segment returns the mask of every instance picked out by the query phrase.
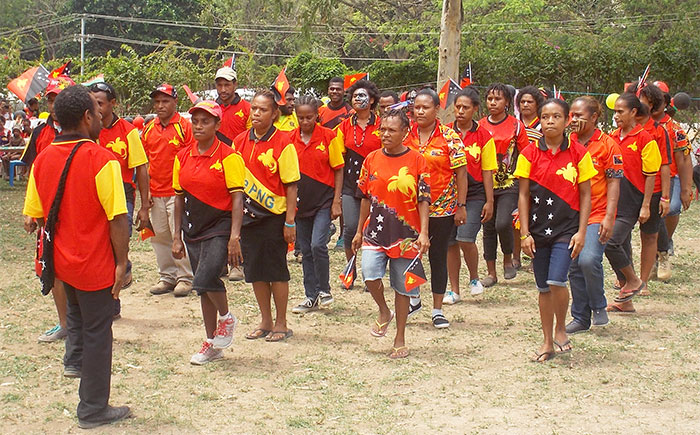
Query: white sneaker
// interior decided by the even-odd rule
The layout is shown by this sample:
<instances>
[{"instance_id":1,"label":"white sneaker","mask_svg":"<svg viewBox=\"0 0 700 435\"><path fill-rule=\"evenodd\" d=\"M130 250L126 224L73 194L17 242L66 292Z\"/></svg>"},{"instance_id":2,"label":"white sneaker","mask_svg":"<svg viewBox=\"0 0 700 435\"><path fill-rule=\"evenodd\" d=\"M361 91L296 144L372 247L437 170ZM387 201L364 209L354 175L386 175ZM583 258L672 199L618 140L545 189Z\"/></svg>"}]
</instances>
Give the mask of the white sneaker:
<instances>
[{"instance_id":1,"label":"white sneaker","mask_svg":"<svg viewBox=\"0 0 700 435\"><path fill-rule=\"evenodd\" d=\"M452 305L458 303L461 299L460 294L456 293L452 291L447 291L444 296L443 299L443 303L445 304Z\"/></svg>"},{"instance_id":2,"label":"white sneaker","mask_svg":"<svg viewBox=\"0 0 700 435\"><path fill-rule=\"evenodd\" d=\"M482 284L479 279L475 279L470 281L470 293L472 296L476 296L482 294L484 290L484 288Z\"/></svg>"},{"instance_id":3,"label":"white sneaker","mask_svg":"<svg viewBox=\"0 0 700 435\"><path fill-rule=\"evenodd\" d=\"M223 351L219 349L214 349L212 343L205 340L200 351L192 356L190 362L194 365L203 365L209 362L217 360L223 358Z\"/></svg>"},{"instance_id":4,"label":"white sneaker","mask_svg":"<svg viewBox=\"0 0 700 435\"><path fill-rule=\"evenodd\" d=\"M212 343L213 349L224 349L229 347L233 341L233 334L238 323L238 320L233 315L229 314L225 319L219 319L215 336Z\"/></svg>"}]
</instances>

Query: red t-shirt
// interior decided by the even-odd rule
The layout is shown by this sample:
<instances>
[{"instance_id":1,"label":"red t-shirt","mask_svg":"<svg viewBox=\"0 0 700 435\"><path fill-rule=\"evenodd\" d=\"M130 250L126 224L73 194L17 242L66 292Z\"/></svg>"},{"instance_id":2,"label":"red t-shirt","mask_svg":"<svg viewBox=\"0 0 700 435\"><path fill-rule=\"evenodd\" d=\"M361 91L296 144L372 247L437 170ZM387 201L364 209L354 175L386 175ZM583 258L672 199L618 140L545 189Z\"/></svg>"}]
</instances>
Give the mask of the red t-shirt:
<instances>
[{"instance_id":1,"label":"red t-shirt","mask_svg":"<svg viewBox=\"0 0 700 435\"><path fill-rule=\"evenodd\" d=\"M53 142L57 134L59 134L58 125L53 120L50 115L46 122L37 126L31 133L30 140L22 154L21 159L26 165L31 165L38 155Z\"/></svg>"},{"instance_id":2,"label":"red t-shirt","mask_svg":"<svg viewBox=\"0 0 700 435\"><path fill-rule=\"evenodd\" d=\"M242 98L236 93L231 103L231 104L226 105L218 98L217 102L221 107L223 114L221 121L221 126L218 131L226 137L230 143L236 136L250 128L249 122L250 114L250 103Z\"/></svg>"},{"instance_id":3,"label":"red t-shirt","mask_svg":"<svg viewBox=\"0 0 700 435\"><path fill-rule=\"evenodd\" d=\"M135 187L133 179L134 175L134 168L148 163L144 148L139 136L138 130L129 122L114 115L113 121L111 125L101 130L98 143L111 151L119 162L121 167L123 182Z\"/></svg>"},{"instance_id":4,"label":"red t-shirt","mask_svg":"<svg viewBox=\"0 0 700 435\"><path fill-rule=\"evenodd\" d=\"M66 180L64 194L60 207L54 235L54 263L56 278L84 291L95 291L111 287L114 283L115 260L111 243L109 221L118 215L127 213L126 203L120 166L110 151L92 141L75 136L58 136L51 146L42 151L35 161L30 174L23 213L34 218L47 218L57 190L59 180L69 154L79 141L88 140L75 154Z\"/></svg>"},{"instance_id":5,"label":"red t-shirt","mask_svg":"<svg viewBox=\"0 0 700 435\"><path fill-rule=\"evenodd\" d=\"M164 128L158 116L145 126L142 135L142 140L149 162L150 189L152 197L163 197L174 196L175 192L172 187L172 180L173 166L176 154L182 149L196 143L192 134L192 127L190 121L181 117L177 112Z\"/></svg>"},{"instance_id":6,"label":"red t-shirt","mask_svg":"<svg viewBox=\"0 0 700 435\"><path fill-rule=\"evenodd\" d=\"M353 110L350 104L344 101L339 108L333 108L327 104L319 108L319 116L321 125L327 128L334 129L344 120L352 114Z\"/></svg>"},{"instance_id":7,"label":"red t-shirt","mask_svg":"<svg viewBox=\"0 0 700 435\"><path fill-rule=\"evenodd\" d=\"M661 165L668 165L673 161L672 152L672 146L667 132L664 127L655 121L650 117L643 127L648 134L655 140L660 152L661 160ZM659 172L656 176L655 181L654 193L661 192L661 175Z\"/></svg>"},{"instance_id":8,"label":"red t-shirt","mask_svg":"<svg viewBox=\"0 0 700 435\"><path fill-rule=\"evenodd\" d=\"M486 200L483 178L483 171L494 171L498 168L496 156L495 143L490 133L476 122L472 122L472 128L464 132L460 131L454 123L447 125L456 131L460 136L466 150L468 177L468 189L467 200L479 199Z\"/></svg>"},{"instance_id":9,"label":"red t-shirt","mask_svg":"<svg viewBox=\"0 0 700 435\"><path fill-rule=\"evenodd\" d=\"M494 190L508 188L514 185L515 177L512 175L516 166L519 153L530 143L523 123L511 115L507 115L503 120L497 123L492 123L487 115L479 121L479 125L487 129L492 135L495 145L497 156L498 169L494 173Z\"/></svg>"},{"instance_id":10,"label":"red t-shirt","mask_svg":"<svg viewBox=\"0 0 700 435\"><path fill-rule=\"evenodd\" d=\"M371 111L368 123L364 129L357 124L357 115L355 114L341 122L335 130L339 141L343 143L344 147L344 157L345 161L342 194L352 196L358 198L357 187L357 183L363 161L368 154L373 151L381 148L381 141L378 130L380 122L375 113Z\"/></svg>"}]
</instances>

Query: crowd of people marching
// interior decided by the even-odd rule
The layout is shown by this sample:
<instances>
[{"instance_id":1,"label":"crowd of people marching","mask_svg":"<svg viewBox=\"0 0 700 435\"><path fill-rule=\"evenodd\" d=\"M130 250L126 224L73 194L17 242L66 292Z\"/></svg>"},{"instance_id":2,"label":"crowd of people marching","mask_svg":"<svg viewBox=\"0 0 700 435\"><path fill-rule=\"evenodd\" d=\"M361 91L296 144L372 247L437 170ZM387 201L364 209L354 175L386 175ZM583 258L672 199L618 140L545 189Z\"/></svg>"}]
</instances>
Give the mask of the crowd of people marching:
<instances>
[{"instance_id":1,"label":"crowd of people marching","mask_svg":"<svg viewBox=\"0 0 700 435\"><path fill-rule=\"evenodd\" d=\"M91 427L128 416L129 409L108 407L111 358L111 325L120 315L119 291L133 282L127 242L133 228L151 236L160 278L149 290L154 295L186 296L194 290L200 298L206 340L190 360L197 366L222 358L239 322L229 308L223 277L251 283L260 311L260 322L244 336L249 340L285 341L294 335L286 320L289 295L288 247L294 246L302 262L304 297L290 310L297 315L332 305L336 271L330 272L328 247L337 218L341 229L337 245L346 252L343 287L368 290L379 311L367 333L382 338L395 320L396 332L389 358L407 358L406 321L422 309L420 283L428 282L421 259L427 253L434 328L449 328L447 305L459 303L467 290L473 297L526 269L522 257L527 255L538 292L543 340L532 359L540 363L573 349L567 336L609 323L608 312L634 312L633 297L648 292L653 268L661 281L671 278L672 237L682 210L691 204L692 169L687 138L673 117L674 111L666 83L632 83L614 103L615 130L607 134L600 129L603 111L598 100L586 95L567 102L531 85L518 90L496 82L482 94L472 85L460 90L449 103L455 121L446 124L438 117L445 97L429 87L402 94L381 91L368 79L357 80L346 88L343 78L331 78L325 102L287 86L258 91L250 102L238 95L236 71L224 65L215 74L217 101L199 100L189 110L190 118L177 113L178 88L164 82L150 93L155 117L139 128L114 113L119 98L111 84L73 85L68 77L49 86L44 95L51 115L33 131L21 159L31 167L24 209L26 230L38 229L37 270L46 292L52 291L60 324L40 336L40 341L66 340L64 376L81 378L79 414L80 427ZM604 254L617 275L618 297L607 303L603 277ZM632 229L640 222L641 262L635 270L631 245ZM487 275L480 277L477 238L482 228ZM388 268L395 304L387 304L383 280ZM459 277L462 260L468 269L469 284L462 290ZM565 323L569 302L568 284L572 288L571 322ZM364 286L354 283L359 268ZM485 106L486 116L478 120L480 106ZM500 245L502 275L497 264Z\"/></svg>"}]
</instances>

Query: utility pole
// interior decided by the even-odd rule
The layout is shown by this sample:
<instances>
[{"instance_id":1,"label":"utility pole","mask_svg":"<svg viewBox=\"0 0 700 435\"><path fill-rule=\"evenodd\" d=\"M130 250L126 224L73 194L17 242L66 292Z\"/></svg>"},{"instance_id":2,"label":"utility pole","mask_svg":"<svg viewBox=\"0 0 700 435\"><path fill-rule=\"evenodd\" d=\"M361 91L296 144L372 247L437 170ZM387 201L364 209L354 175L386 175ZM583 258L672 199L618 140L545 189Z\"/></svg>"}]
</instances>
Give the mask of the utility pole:
<instances>
[{"instance_id":1,"label":"utility pole","mask_svg":"<svg viewBox=\"0 0 700 435\"><path fill-rule=\"evenodd\" d=\"M459 82L459 64L461 33L461 28L463 17L462 0L443 0L439 48L439 57L437 79L437 90L439 91L448 79L451 78ZM445 115L450 116L442 112L442 118L446 123ZM449 114L453 113L450 109Z\"/></svg>"},{"instance_id":2,"label":"utility pole","mask_svg":"<svg viewBox=\"0 0 700 435\"><path fill-rule=\"evenodd\" d=\"M84 48L86 36L85 33L85 18L83 15L81 18L81 23L80 44L80 53L81 67L80 65L81 76L83 75L84 65Z\"/></svg>"}]
</instances>

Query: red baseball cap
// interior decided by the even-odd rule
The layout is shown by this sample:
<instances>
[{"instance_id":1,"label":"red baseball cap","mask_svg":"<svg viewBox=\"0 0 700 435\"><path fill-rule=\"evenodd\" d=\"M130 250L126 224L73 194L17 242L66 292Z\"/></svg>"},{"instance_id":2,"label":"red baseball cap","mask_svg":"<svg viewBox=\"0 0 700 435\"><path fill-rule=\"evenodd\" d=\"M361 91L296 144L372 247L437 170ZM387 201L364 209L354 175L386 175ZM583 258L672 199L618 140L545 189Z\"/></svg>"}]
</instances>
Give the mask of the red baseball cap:
<instances>
[{"instance_id":1,"label":"red baseball cap","mask_svg":"<svg viewBox=\"0 0 700 435\"><path fill-rule=\"evenodd\" d=\"M668 86L665 82L661 81L654 81L653 84L665 93L670 93L670 90Z\"/></svg>"},{"instance_id":2,"label":"red baseball cap","mask_svg":"<svg viewBox=\"0 0 700 435\"><path fill-rule=\"evenodd\" d=\"M177 92L175 88L171 85L166 83L162 83L164 84L159 85L155 90L150 93L150 97L153 98L156 94L161 93L173 98L177 98Z\"/></svg>"},{"instance_id":3,"label":"red baseball cap","mask_svg":"<svg viewBox=\"0 0 700 435\"><path fill-rule=\"evenodd\" d=\"M197 110L202 110L206 112L219 119L222 119L223 113L220 105L213 101L205 100L201 101L187 111L192 114Z\"/></svg>"}]
</instances>

